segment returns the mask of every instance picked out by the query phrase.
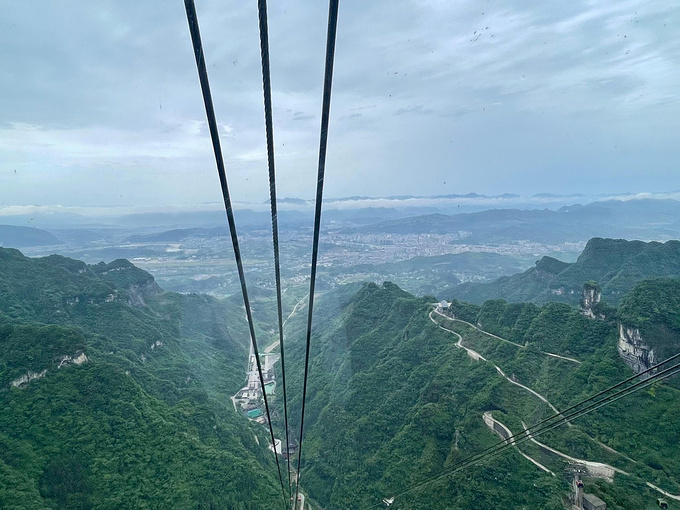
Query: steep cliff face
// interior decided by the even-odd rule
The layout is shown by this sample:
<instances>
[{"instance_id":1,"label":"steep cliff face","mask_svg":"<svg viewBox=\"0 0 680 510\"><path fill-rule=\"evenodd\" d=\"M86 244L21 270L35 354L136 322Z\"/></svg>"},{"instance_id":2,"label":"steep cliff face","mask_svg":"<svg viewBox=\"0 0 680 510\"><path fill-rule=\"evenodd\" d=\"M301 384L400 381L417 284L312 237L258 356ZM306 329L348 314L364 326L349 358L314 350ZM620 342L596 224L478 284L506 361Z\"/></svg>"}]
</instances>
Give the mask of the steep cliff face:
<instances>
[{"instance_id":1,"label":"steep cliff face","mask_svg":"<svg viewBox=\"0 0 680 510\"><path fill-rule=\"evenodd\" d=\"M596 284L587 283L583 286L581 301L581 311L584 316L594 319L601 318L593 309L601 302L601 288Z\"/></svg>"},{"instance_id":2,"label":"steep cliff face","mask_svg":"<svg viewBox=\"0 0 680 510\"><path fill-rule=\"evenodd\" d=\"M148 281L137 284L133 284L128 287L129 298L128 302L131 306L142 307L146 306L146 303L145 299L160 294L162 290L153 279Z\"/></svg>"},{"instance_id":3,"label":"steep cliff face","mask_svg":"<svg viewBox=\"0 0 680 510\"><path fill-rule=\"evenodd\" d=\"M45 377L47 370L45 370L38 372L29 371L25 374L14 380L9 384L13 387L21 387L27 384L32 380L39 379Z\"/></svg>"},{"instance_id":4,"label":"steep cliff face","mask_svg":"<svg viewBox=\"0 0 680 510\"><path fill-rule=\"evenodd\" d=\"M672 279L653 279L639 282L622 303L617 312L618 321L621 325L619 329L619 350L632 368L644 369L660 362L680 352L680 278ZM677 387L680 383L677 378L673 378L670 383Z\"/></svg>"},{"instance_id":5,"label":"steep cliff face","mask_svg":"<svg viewBox=\"0 0 680 510\"><path fill-rule=\"evenodd\" d=\"M639 373L649 368L657 362L654 349L649 347L643 340L638 329L619 324L619 329L618 350L624 361L634 372Z\"/></svg>"},{"instance_id":6,"label":"steep cliff face","mask_svg":"<svg viewBox=\"0 0 680 510\"><path fill-rule=\"evenodd\" d=\"M137 307L142 307L146 306L146 299L159 294L163 291L157 284L151 275L145 271L135 266L127 260L123 259L118 259L109 264L101 263L89 267L103 280L113 283L118 288L127 291L128 295L128 304Z\"/></svg>"}]
</instances>

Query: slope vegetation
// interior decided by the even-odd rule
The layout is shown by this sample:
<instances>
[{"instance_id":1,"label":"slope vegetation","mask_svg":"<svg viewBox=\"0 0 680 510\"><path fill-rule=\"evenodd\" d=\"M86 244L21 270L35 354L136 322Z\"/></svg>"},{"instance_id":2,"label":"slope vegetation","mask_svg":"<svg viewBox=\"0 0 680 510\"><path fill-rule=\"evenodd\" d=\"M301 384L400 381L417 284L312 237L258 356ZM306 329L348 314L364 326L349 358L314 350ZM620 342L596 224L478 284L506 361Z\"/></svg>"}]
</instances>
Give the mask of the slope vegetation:
<instances>
[{"instance_id":1,"label":"slope vegetation","mask_svg":"<svg viewBox=\"0 0 680 510\"><path fill-rule=\"evenodd\" d=\"M0 249L0 408L0 507L9 509L230 508L280 508L280 491L264 431L233 412L228 396L240 387L248 354L242 309L207 297L164 293L149 274L122 260L94 266L59 256L31 260L15 250Z\"/></svg>"},{"instance_id":2,"label":"slope vegetation","mask_svg":"<svg viewBox=\"0 0 680 510\"><path fill-rule=\"evenodd\" d=\"M457 303L453 313L465 321L455 321L432 314L431 299L418 299L387 282L381 287L368 283L352 298L330 294L319 302L310 369L302 475L306 490L326 509L369 508L409 487L433 480L396 500L400 508L423 509L510 508L562 509L570 486L561 476L567 458L581 459L593 466L606 465L611 477L588 479L587 491L597 493L613 509L648 508L659 494L645 484L652 483L673 494L679 493L680 451L677 434L680 429L680 392L665 384L631 396L541 436L540 443L560 453L549 457L537 442L520 445L523 454L539 460L540 466L513 450L447 477L436 478L440 473L499 440L487 424L491 415L515 434L551 414L553 407L561 410L631 375L617 352L617 324L585 318L577 308L555 302L541 307L531 304L513 305L498 300L479 307ZM291 394L298 394L303 351L304 318L293 318L288 329Z\"/></svg>"},{"instance_id":3,"label":"slope vegetation","mask_svg":"<svg viewBox=\"0 0 680 510\"><path fill-rule=\"evenodd\" d=\"M532 268L522 273L507 277L502 277L490 283L467 283L455 287L450 294L454 298L479 304L489 299L501 298L510 301L518 302L529 301L539 303L554 301L578 304L583 286L588 281L596 281L602 287L602 299L611 304L617 304L638 281L652 277L669 277L680 276L680 241L655 242L629 241L622 239L610 239L594 238L589 240L584 250L575 263L569 264L550 257L544 257Z\"/></svg>"}]
</instances>

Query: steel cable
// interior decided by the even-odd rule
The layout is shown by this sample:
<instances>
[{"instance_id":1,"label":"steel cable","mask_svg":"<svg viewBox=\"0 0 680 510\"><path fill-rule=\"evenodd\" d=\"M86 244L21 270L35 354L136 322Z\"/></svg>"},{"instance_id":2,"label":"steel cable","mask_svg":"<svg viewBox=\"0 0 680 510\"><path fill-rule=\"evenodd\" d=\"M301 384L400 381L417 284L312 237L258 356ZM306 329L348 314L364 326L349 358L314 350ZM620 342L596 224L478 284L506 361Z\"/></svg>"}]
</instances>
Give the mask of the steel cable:
<instances>
[{"instance_id":1,"label":"steel cable","mask_svg":"<svg viewBox=\"0 0 680 510\"><path fill-rule=\"evenodd\" d=\"M264 381L248 294L233 210L229 192L223 156L219 136L217 123L211 94L196 10L194 0L184 0L185 6L203 98L222 193L240 282L250 333L252 345L259 376L271 438L272 446L275 449L275 441L268 402L265 389ZM284 509L286 506L286 496L278 456L275 451L275 458L283 497Z\"/></svg>"},{"instance_id":2,"label":"steel cable","mask_svg":"<svg viewBox=\"0 0 680 510\"><path fill-rule=\"evenodd\" d=\"M325 67L320 138L315 207L310 284L306 340L302 403L299 439L295 497L294 504L296 506L299 492L301 460L303 441L304 420L308 374L314 298L322 205L326 158L331 95L339 0L329 0L329 10Z\"/></svg>"},{"instance_id":3,"label":"steel cable","mask_svg":"<svg viewBox=\"0 0 680 510\"><path fill-rule=\"evenodd\" d=\"M268 35L267 4L266 0L258 0L258 11L262 70L265 120L269 181L272 230L276 287L280 353L281 361L286 447L286 454L289 494L291 490L290 463L290 449L287 404L283 322L282 313L282 295L281 288L278 223L274 146L271 89L271 80Z\"/></svg>"},{"instance_id":4,"label":"steel cable","mask_svg":"<svg viewBox=\"0 0 680 510\"><path fill-rule=\"evenodd\" d=\"M558 413L534 426L529 427L522 432L511 436L478 453L468 457L460 462L429 479L413 486L392 496L395 499L422 488L440 479L455 473L487 458L493 457L510 448L547 432L570 421L585 415L613 402L647 387L654 383L680 373L680 363L678 363L614 394L606 397L584 408L568 414ZM569 408L573 409L603 394L645 374L672 360L677 358L680 354L672 357L654 366L649 369L623 381ZM537 430L533 430L541 423L545 423L553 418L562 416L555 423L545 425ZM368 508L381 507L380 503Z\"/></svg>"}]
</instances>

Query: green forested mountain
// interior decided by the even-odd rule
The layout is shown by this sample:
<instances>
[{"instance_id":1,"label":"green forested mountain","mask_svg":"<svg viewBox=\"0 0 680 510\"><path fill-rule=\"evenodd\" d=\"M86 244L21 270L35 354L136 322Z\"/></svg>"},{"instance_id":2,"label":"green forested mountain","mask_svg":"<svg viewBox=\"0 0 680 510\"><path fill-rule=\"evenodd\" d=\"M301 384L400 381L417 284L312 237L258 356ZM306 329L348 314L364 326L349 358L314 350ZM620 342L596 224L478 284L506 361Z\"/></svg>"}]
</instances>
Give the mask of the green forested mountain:
<instances>
[{"instance_id":1,"label":"green forested mountain","mask_svg":"<svg viewBox=\"0 0 680 510\"><path fill-rule=\"evenodd\" d=\"M0 407L0 509L107 509L130 508L265 509L280 507L280 491L265 431L234 412L229 398L241 385L246 364L248 335L240 301L162 292L150 275L124 260L93 266L59 256L31 259L14 250L0 249ZM640 280L603 321L590 319L568 303L511 303L496 299L477 305L455 300L446 316L433 311L432 298L417 298L390 283L342 286L320 297L317 304L310 367L302 477L303 490L324 509L368 508L406 488L428 480L499 440L486 422L496 420L515 433L553 413L551 406L561 410L633 374L617 353L618 323L639 329L644 343L666 357L680 349L680 279ZM675 382L656 385L539 437L541 442L565 455L617 469L612 479L586 478L586 491L598 494L611 510L650 509L659 495L648 483L680 495L680 393ZM571 486L563 475L567 462L530 441L519 448L542 467L532 464L517 448L397 498L393 509L563 509ZM291 431L298 430L304 354L305 313L292 314L286 326ZM253 296L258 314L276 313L268 298ZM574 266L548 261L558 275Z\"/></svg>"},{"instance_id":2,"label":"green forested mountain","mask_svg":"<svg viewBox=\"0 0 680 510\"><path fill-rule=\"evenodd\" d=\"M633 374L617 353L617 321L588 319L577 308L560 302L542 306L491 301L479 306L455 302L451 314L464 320L453 320L433 312L432 299L414 297L388 282L381 287L367 283L354 297L330 293L317 306L310 367L302 477L304 488L326 509L369 508L411 486L425 481L500 440L484 422L485 414L505 424L514 434L522 431L522 422L531 425L552 413L548 403L561 410ZM586 477L586 491L600 495L611 510L652 509L659 494L645 484L649 482L673 494L680 494L680 390L660 383L541 436L540 441L568 456L612 466L613 481ZM520 450L544 466L545 471L520 456L516 448L396 499L394 509L533 508L563 510L571 486L563 474L567 464L560 456L546 454L537 444L528 441ZM304 317L289 321L289 395L298 395L301 383ZM656 300L639 301L638 316L654 315L664 325L674 316L655 313ZM475 359L456 343L462 344L487 360ZM295 419L300 400L294 400L291 416ZM480 323L488 334L472 325ZM669 508L680 508L672 499ZM546 402L528 390L538 392Z\"/></svg>"},{"instance_id":3,"label":"green forested mountain","mask_svg":"<svg viewBox=\"0 0 680 510\"><path fill-rule=\"evenodd\" d=\"M255 427L233 410L229 397L241 386L247 359L248 336L242 308L204 296L164 293L150 275L124 260L92 266L59 256L31 260L15 250L0 249L0 409L0 509L237 508L241 509L280 508L280 489L263 427Z\"/></svg>"},{"instance_id":4,"label":"green forested mountain","mask_svg":"<svg viewBox=\"0 0 680 510\"><path fill-rule=\"evenodd\" d=\"M529 301L539 303L554 301L576 304L580 301L582 286L588 281L596 281L601 287L603 300L611 304L617 304L638 281L652 277L669 277L680 276L680 241L656 242L629 241L622 239L611 239L593 238L588 243L576 262L569 264L550 257L544 257L538 261L534 267L522 273L506 277L502 277L490 283L465 283L453 288L450 294L453 298L480 304L489 299L504 299L508 301L519 302Z\"/></svg>"},{"instance_id":5,"label":"green forested mountain","mask_svg":"<svg viewBox=\"0 0 680 510\"><path fill-rule=\"evenodd\" d=\"M638 328L643 339L656 353L658 359L664 359L680 351L680 279L656 279L639 282L630 293L626 296L618 310L619 319L625 326Z\"/></svg>"}]
</instances>

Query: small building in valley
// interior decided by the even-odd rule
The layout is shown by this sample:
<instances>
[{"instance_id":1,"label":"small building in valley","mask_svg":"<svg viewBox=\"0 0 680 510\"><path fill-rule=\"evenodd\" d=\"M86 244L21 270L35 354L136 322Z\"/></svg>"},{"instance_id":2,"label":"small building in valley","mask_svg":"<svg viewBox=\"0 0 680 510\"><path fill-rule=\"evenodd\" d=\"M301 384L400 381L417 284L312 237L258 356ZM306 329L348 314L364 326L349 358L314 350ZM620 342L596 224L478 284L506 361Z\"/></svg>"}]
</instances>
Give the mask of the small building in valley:
<instances>
[{"instance_id":1,"label":"small building in valley","mask_svg":"<svg viewBox=\"0 0 680 510\"><path fill-rule=\"evenodd\" d=\"M583 494L583 510L606 510L606 503L596 496L592 494Z\"/></svg>"},{"instance_id":2,"label":"small building in valley","mask_svg":"<svg viewBox=\"0 0 680 510\"><path fill-rule=\"evenodd\" d=\"M262 416L263 413L261 409L257 408L246 412L248 418L251 419L256 419Z\"/></svg>"}]
</instances>

